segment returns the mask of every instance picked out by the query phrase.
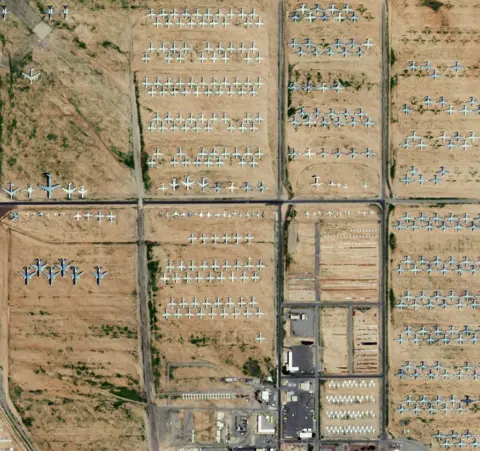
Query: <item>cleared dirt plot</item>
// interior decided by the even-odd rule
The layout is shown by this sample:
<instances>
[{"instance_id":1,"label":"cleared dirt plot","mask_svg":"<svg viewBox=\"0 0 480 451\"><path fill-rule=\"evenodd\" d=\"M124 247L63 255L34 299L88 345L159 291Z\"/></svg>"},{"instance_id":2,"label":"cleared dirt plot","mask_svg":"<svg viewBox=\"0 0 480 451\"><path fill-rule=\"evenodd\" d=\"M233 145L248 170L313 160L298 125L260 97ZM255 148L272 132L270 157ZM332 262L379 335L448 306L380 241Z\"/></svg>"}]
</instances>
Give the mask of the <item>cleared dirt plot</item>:
<instances>
[{"instance_id":1,"label":"cleared dirt plot","mask_svg":"<svg viewBox=\"0 0 480 451\"><path fill-rule=\"evenodd\" d=\"M412 0L403 1L391 0L390 5L391 29L391 114L390 169L389 174L392 191L395 197L474 197L480 181L478 174L480 162L478 155L479 140L478 108L480 61L479 57L480 29L479 22L471 19L478 14L478 5L471 1L449 2L422 1Z\"/></svg>"},{"instance_id":2,"label":"cleared dirt plot","mask_svg":"<svg viewBox=\"0 0 480 451\"><path fill-rule=\"evenodd\" d=\"M476 357L478 344L480 340L478 308L479 304L478 255L476 251L479 245L478 226L479 217L477 205L450 205L441 206L421 206L397 207L391 212L389 220L390 282L389 301L390 305L389 384L390 388L389 429L396 437L413 437L434 448L440 449L443 442L452 440L445 437L435 437L437 430L444 434L453 430L463 433L465 428L453 425L457 423L474 425L478 420L478 390L476 381L480 370Z\"/></svg>"},{"instance_id":3,"label":"cleared dirt plot","mask_svg":"<svg viewBox=\"0 0 480 451\"><path fill-rule=\"evenodd\" d=\"M278 7L277 2L269 1L252 1L241 5L216 2L200 6L192 2L186 2L181 5L173 1L151 4L152 10L142 9L135 14L133 67L136 74L145 157L144 168L148 170L152 182L149 196L167 198L186 196L193 197L255 197L276 196L277 144Z\"/></svg>"},{"instance_id":4,"label":"cleared dirt plot","mask_svg":"<svg viewBox=\"0 0 480 451\"><path fill-rule=\"evenodd\" d=\"M338 374L351 372L349 364L349 349L352 345L348 332L348 308L326 308L321 310L320 321L320 344L321 348L320 355L320 360L323 373L329 373Z\"/></svg>"},{"instance_id":5,"label":"cleared dirt plot","mask_svg":"<svg viewBox=\"0 0 480 451\"><path fill-rule=\"evenodd\" d=\"M285 49L287 64L285 77L287 84L285 111L287 124L285 129L287 170L285 176L285 183L290 195L297 197L345 198L374 197L380 194L381 145L381 37L382 3L378 1L364 3L304 4L288 1L286 7Z\"/></svg>"},{"instance_id":6,"label":"cleared dirt plot","mask_svg":"<svg viewBox=\"0 0 480 451\"><path fill-rule=\"evenodd\" d=\"M375 439L380 434L381 390L381 379L346 379L331 379L321 381L320 391L321 412L320 425L322 438L329 439L341 438L364 439Z\"/></svg>"},{"instance_id":7,"label":"cleared dirt plot","mask_svg":"<svg viewBox=\"0 0 480 451\"><path fill-rule=\"evenodd\" d=\"M136 284L137 279L135 233L131 226L135 221L134 210L112 209L119 223L119 234L115 235L115 222L90 223L90 230L72 217L77 213L72 208L20 208L5 215L1 221L2 248L9 251L3 254L2 267L5 275L2 279L2 327L3 371L9 375L9 396L37 448L45 449L98 449L100 445L106 449L144 449L144 397L138 358ZM104 278L98 283L95 273L97 265ZM123 228L127 223L131 232L130 236Z\"/></svg>"},{"instance_id":8,"label":"cleared dirt plot","mask_svg":"<svg viewBox=\"0 0 480 451\"><path fill-rule=\"evenodd\" d=\"M379 355L380 333L380 318L378 308L355 308L352 312L353 357L353 372L360 373L374 374L379 372Z\"/></svg>"},{"instance_id":9,"label":"cleared dirt plot","mask_svg":"<svg viewBox=\"0 0 480 451\"><path fill-rule=\"evenodd\" d=\"M236 403L253 399L252 387L245 384L243 378L266 377L273 370L274 310L274 280L275 274L274 245L275 209L259 205L250 208L214 205L202 205L177 208L146 208L146 237L148 241L149 277L150 281L154 371L157 390L163 397L170 393L172 402L184 403L191 398L191 393L212 394L209 402ZM207 396L197 398L196 403L206 400Z\"/></svg>"},{"instance_id":10,"label":"cleared dirt plot","mask_svg":"<svg viewBox=\"0 0 480 451\"><path fill-rule=\"evenodd\" d=\"M379 242L379 209L375 206L342 204L342 206L330 206L306 205L291 207L286 212L287 223L285 292L287 301L319 301L323 302L338 301L347 302L352 301L379 302L379 257L380 253Z\"/></svg>"},{"instance_id":11,"label":"cleared dirt plot","mask_svg":"<svg viewBox=\"0 0 480 451\"><path fill-rule=\"evenodd\" d=\"M43 172L51 172L55 183L65 184L71 182L76 189L71 199L80 198L79 189L84 186L86 198L126 198L135 196L133 172L133 154L131 146L131 110L130 95L134 96L134 91L130 90L128 17L127 10L109 2L96 2L95 6L76 1L68 3L73 13L65 20L59 13L54 16L51 33L41 41L37 40L17 17L11 12L2 23L0 32L4 38L1 54L3 64L0 70L1 84L0 94L3 120L2 135L3 161L1 177L4 185L11 182L14 189L25 188L31 183L36 192L31 193L21 190L12 196L19 200L44 200L48 196L36 186L44 181ZM58 188L53 194L52 199L66 199L66 194ZM31 82L22 74L39 76ZM10 200L6 193L2 193L3 200Z\"/></svg>"}]
</instances>

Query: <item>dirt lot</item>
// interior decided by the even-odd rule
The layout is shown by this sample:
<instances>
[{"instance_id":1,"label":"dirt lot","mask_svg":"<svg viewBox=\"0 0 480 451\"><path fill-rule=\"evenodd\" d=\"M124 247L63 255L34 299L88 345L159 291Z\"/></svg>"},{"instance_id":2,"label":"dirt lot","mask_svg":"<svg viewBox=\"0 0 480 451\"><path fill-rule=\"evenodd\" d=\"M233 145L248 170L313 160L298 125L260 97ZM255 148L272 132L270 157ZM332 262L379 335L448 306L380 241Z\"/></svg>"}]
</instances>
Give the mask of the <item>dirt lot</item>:
<instances>
[{"instance_id":1,"label":"dirt lot","mask_svg":"<svg viewBox=\"0 0 480 451\"><path fill-rule=\"evenodd\" d=\"M327 308L321 308L320 324L321 344L320 359L322 364L323 372L330 374L355 373L375 374L379 372L379 350L380 326L378 308L361 308L357 307L339 308Z\"/></svg>"},{"instance_id":2,"label":"dirt lot","mask_svg":"<svg viewBox=\"0 0 480 451\"><path fill-rule=\"evenodd\" d=\"M2 329L9 332L2 335L2 368L9 376L9 394L35 444L40 449L98 449L99 443L107 449L144 449L143 422L144 418L142 377L138 359L136 282L137 250L133 242L135 218L133 209L113 209L119 224L106 222L83 224L73 218L76 210L47 208L43 209L44 216L39 217L40 209L25 208L17 210L21 216L14 222L6 216L2 220L2 248L10 250L4 254L2 266L6 270L3 282ZM39 258L49 265L54 265L62 257L80 268L83 273L75 287L70 276L72 270L68 268L63 278L59 273L50 287L46 277L34 275L27 286L19 273ZM99 287L91 272L97 264L109 272ZM31 212L36 212L36 217L28 216Z\"/></svg>"},{"instance_id":3,"label":"dirt lot","mask_svg":"<svg viewBox=\"0 0 480 451\"><path fill-rule=\"evenodd\" d=\"M381 410L381 383L380 379L332 379L321 381L321 436L328 439L341 438L365 438L372 439L379 436L380 428L379 418ZM348 428L356 428L356 432L343 433L342 429Z\"/></svg>"},{"instance_id":4,"label":"dirt lot","mask_svg":"<svg viewBox=\"0 0 480 451\"><path fill-rule=\"evenodd\" d=\"M325 22L318 20L310 23L306 17L296 23L290 17L300 6L297 2L288 1L286 8L285 50L287 61L286 83L291 83L286 95L286 114L288 122L285 133L287 145L285 157L288 161L287 184L290 194L300 198L308 196L332 198L374 197L380 194L381 140L381 98L380 91L381 69L381 22L382 14L380 1L369 2L367 8L360 2L349 3L359 18L357 23L347 20L340 23L332 19ZM327 119L333 121L345 109L356 113L361 108L377 124L369 128L360 125L337 127L330 125L323 127L319 124L311 128L302 125L296 130L291 121L301 106L309 113L316 107L325 115L332 107L337 114L332 116L326 115ZM347 44L353 39L360 45L369 39L372 44L360 58L350 54L345 57L340 55L316 55L309 53L308 45L301 47L306 54L299 56L298 51L292 44L292 39L301 44L310 38L319 51L327 51L329 46L340 52L343 47L337 48L332 46L337 38L343 40L345 49L353 51ZM339 83L345 88L339 92L332 89L335 83ZM317 175L320 185L312 186ZM313 9L314 5L309 3L308 8Z\"/></svg>"},{"instance_id":5,"label":"dirt lot","mask_svg":"<svg viewBox=\"0 0 480 451\"><path fill-rule=\"evenodd\" d=\"M270 0L258 0L241 4L248 15L254 8L256 16L242 19L238 16L227 17L229 10L219 2L210 2L209 14L219 8L221 15L217 19L219 25L201 28L198 24L202 19L192 19L192 25L181 27L154 27L155 19L145 17L145 11L139 11L135 17L133 66L138 78L145 150L151 162L149 173L152 179L151 196L158 197L269 197L276 196L277 150L277 129L278 17L277 2ZM253 125L259 129L242 131L238 128L244 116L257 117L258 113L263 122L245 121L246 128ZM168 52L157 50L165 46L170 49L174 42L181 50L185 44L187 51L172 52L174 61L165 61ZM153 120L156 113L163 119L167 114L176 119L179 114L184 119L176 122L177 132L172 131L173 122ZM237 129L227 131L228 122L221 121L225 113ZM181 5L193 13L198 4L187 2ZM179 5L169 0L161 5L168 10ZM262 21L262 26L245 26L245 20L252 22ZM182 184L188 176L194 184L188 188ZM240 188L246 182L254 188L251 192ZM175 178L181 185L174 189L169 183ZM202 177L206 179L208 186L201 190ZM180 62L174 58L178 55L184 55L185 61ZM243 58L255 58L259 55L261 59L248 62ZM233 8L233 14L240 14L240 8ZM150 57L149 61L142 61L145 53ZM235 51L227 51L230 42ZM222 60L225 55L230 59L227 63ZM257 189L261 182L266 189ZM196 118L185 122L190 115ZM213 128L210 133L205 129L209 126ZM225 18L227 26L220 25ZM213 113L217 120L210 121ZM163 83L154 85L155 79ZM162 123L168 130L160 129ZM258 80L259 86L251 85ZM215 189L217 182L221 191ZM209 45L213 50L204 50ZM241 95L237 93L241 90L246 92ZM167 86L169 78L173 84ZM219 46L224 49L214 51ZM233 94L227 93L231 87ZM200 13L207 11L202 7Z\"/></svg>"},{"instance_id":6,"label":"dirt lot","mask_svg":"<svg viewBox=\"0 0 480 451\"><path fill-rule=\"evenodd\" d=\"M415 0L400 1L394 0L390 4L392 57L394 61L392 68L392 108L390 174L394 195L400 197L474 197L479 183L478 171L480 162L477 151L479 144L478 140L469 138L471 131L478 135L480 129L474 115L479 106L468 103L472 97L478 99L479 92L478 77L479 69L478 47L480 30L478 23L472 20L478 8L473 2L446 2L437 12ZM443 176L438 176L442 166L449 172ZM436 69L440 77L436 81L431 77ZM405 104L411 111L408 115L402 112ZM413 61L418 66L416 70L408 69ZM407 138L414 130L419 138ZM457 61L462 68L458 70L453 69ZM424 102L428 95L433 105ZM412 165L418 174L411 176ZM440 183L434 183L436 173ZM424 66L428 60L432 68ZM446 138L439 139L445 132ZM445 102L440 103L443 95ZM445 112L451 107L451 113Z\"/></svg>"},{"instance_id":7,"label":"dirt lot","mask_svg":"<svg viewBox=\"0 0 480 451\"><path fill-rule=\"evenodd\" d=\"M178 208L146 208L146 238L149 242L150 287L154 298L153 313L156 319L152 329L159 364L154 369L159 393L192 392L221 392L251 394L251 389L239 381L226 383L222 379L226 377L237 378L265 375L273 368L274 313L274 277L275 267L273 242L274 238L275 210L259 206L251 208L204 205ZM232 235L239 234L246 235L249 230L253 238L251 244L233 244ZM208 236L208 244L202 245L200 241L201 234ZM221 238L216 245L212 243L213 235ZM200 237L189 245L190 235ZM229 238L228 244L221 244L226 233ZM256 217L257 213L265 217Z\"/></svg>"},{"instance_id":8,"label":"dirt lot","mask_svg":"<svg viewBox=\"0 0 480 451\"><path fill-rule=\"evenodd\" d=\"M321 311L320 321L321 345L321 363L323 372L337 374L349 372L349 354L348 350L353 345L349 342L348 327L348 308L326 308Z\"/></svg>"},{"instance_id":9,"label":"dirt lot","mask_svg":"<svg viewBox=\"0 0 480 451\"><path fill-rule=\"evenodd\" d=\"M126 9L112 6L110 2L96 2L96 9L89 8L79 0L68 4L73 12L66 21L57 14L52 24L53 30L43 42L37 42L13 13L0 27L6 42L1 51L4 65L0 72L3 81L0 93L2 101L3 131L2 136L3 148L2 185L12 181L16 189L31 183L37 190L31 197L38 200L46 198L46 194L38 190L35 184L44 182L43 172L51 172L56 183L73 183L78 188L73 198L79 198L78 187L84 184L88 198L119 198L132 197L135 193L133 174L133 155L131 151L130 126L131 121L128 54L129 48L129 23ZM21 74L31 68L42 74L31 84ZM65 198L65 194L57 189L53 198ZM21 192L16 194L16 199L27 199L27 193Z\"/></svg>"},{"instance_id":10,"label":"dirt lot","mask_svg":"<svg viewBox=\"0 0 480 451\"><path fill-rule=\"evenodd\" d=\"M376 207L346 204L339 207L322 207L315 205L297 207L290 211L286 255L287 263L286 288L286 300L291 301L319 301L327 303L331 301L367 301L378 302L379 278L379 214Z\"/></svg>"},{"instance_id":11,"label":"dirt lot","mask_svg":"<svg viewBox=\"0 0 480 451\"><path fill-rule=\"evenodd\" d=\"M462 330L466 325L478 329L479 312L466 301L458 306L458 300L466 291L477 295L479 288L478 275L467 272L467 265L457 264L465 269L459 274L457 265L453 270L448 262L445 267L449 271L444 274L435 270L429 275L426 271L429 264L436 270L436 263L417 263L422 272L396 272L397 264L402 266L406 258L416 262L423 258L432 262L436 257L447 262L451 257L456 261L463 261L465 256L472 262L470 266L476 266L479 241L478 232L467 228L471 221L463 218L477 218L479 208L469 205L447 205L443 207L396 207L390 218L390 231L395 235L390 235L390 289L389 297L390 307L397 305L391 312L389 356L390 366L390 400L389 429L395 437L412 437L439 450L439 443L431 436L438 430L444 432L460 428L452 423L460 419L460 414L454 410L460 405L467 409L461 416L461 424L474 424L478 419L477 407L473 403L469 406L459 401L451 403L448 413L440 412L441 404L431 404L438 412L427 412L428 404L417 404L425 409L418 415L411 411L399 412L400 405L408 395L418 400L421 396L449 398L452 394L460 401L467 394L478 400L478 390L472 376L455 376L469 359L475 365L476 345L466 340L462 343L456 341L456 330ZM433 331L436 327L449 333L441 334L436 338L444 335L451 340L447 344L437 341L430 345L423 340L436 336L435 332L421 332L422 325L426 331ZM420 371L421 376L399 378L399 371L410 365L406 372ZM431 222L438 227L430 231L425 228L429 220L422 220L421 216L429 218L439 217ZM397 307L400 301L410 305L414 302L418 302L419 307L401 308ZM417 344L410 341L402 344L398 341L401 336L412 341L416 337L422 340ZM411 327L412 335L401 332L407 327ZM439 372L433 369L437 361L442 368ZM438 376L447 370L451 377ZM458 224L465 226L462 230L455 230ZM410 227L398 230L398 224ZM443 231L441 224L448 227ZM441 309L441 303L448 306ZM432 305L427 306L428 299ZM411 227L415 224L418 230Z\"/></svg>"}]
</instances>

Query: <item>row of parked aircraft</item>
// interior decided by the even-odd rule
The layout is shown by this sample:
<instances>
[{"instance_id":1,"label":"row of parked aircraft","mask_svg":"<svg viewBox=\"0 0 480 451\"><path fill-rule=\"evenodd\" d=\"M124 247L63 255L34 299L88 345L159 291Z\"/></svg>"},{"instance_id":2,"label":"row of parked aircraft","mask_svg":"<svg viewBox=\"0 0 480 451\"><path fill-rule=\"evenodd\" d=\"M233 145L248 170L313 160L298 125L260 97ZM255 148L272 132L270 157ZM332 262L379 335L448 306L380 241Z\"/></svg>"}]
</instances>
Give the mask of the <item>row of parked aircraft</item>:
<instances>
[{"instance_id":1,"label":"row of parked aircraft","mask_svg":"<svg viewBox=\"0 0 480 451\"><path fill-rule=\"evenodd\" d=\"M356 148L345 149L342 152L339 147L334 150L327 151L325 148L321 148L317 153L310 148L306 148L303 152L299 152L294 148L289 147L287 154L290 160L296 160L304 157L309 160L313 157L318 156L325 158L329 156L332 156L338 159L344 156L354 159L358 156L363 156L368 159L373 157L377 154L369 148L365 148L362 152L357 152Z\"/></svg>"},{"instance_id":2,"label":"row of parked aircraft","mask_svg":"<svg viewBox=\"0 0 480 451\"><path fill-rule=\"evenodd\" d=\"M60 258L58 263L52 266L50 266L41 259L35 259L32 265L24 267L22 272L18 273L24 278L25 285L29 285L30 281L34 276L41 277L42 273L48 280L50 286L53 286L55 280L60 274L63 279L68 275L69 268L71 271L70 275L73 281L73 285L77 285L80 278L84 273L80 268L70 263L64 258ZM100 285L102 280L108 273L108 271L102 271L102 266L94 266L95 272L90 272L97 279L97 285Z\"/></svg>"},{"instance_id":3,"label":"row of parked aircraft","mask_svg":"<svg viewBox=\"0 0 480 451\"><path fill-rule=\"evenodd\" d=\"M51 199L53 194L57 189L61 188L66 194L68 200L71 200L72 196L77 190L72 183L67 183L66 187L63 187L59 184L52 184L52 177L50 173L44 173L47 180L47 184L38 184L39 188L47 193L47 198ZM1 191L11 199L13 199L17 193L22 191L27 193L29 199L32 199L32 194L37 191L29 183L26 188L14 188L14 183L9 182L7 187L0 187ZM87 191L83 185L79 188L78 193L83 200Z\"/></svg>"},{"instance_id":4,"label":"row of parked aircraft","mask_svg":"<svg viewBox=\"0 0 480 451\"><path fill-rule=\"evenodd\" d=\"M158 190L164 192L168 191L170 186L172 191L178 191L181 187L188 191L189 191L198 185L202 192L204 192L208 189L218 193L224 190L228 191L232 193L239 189L243 190L245 193L249 193L253 191L257 191L261 193L264 193L270 188L261 181L258 185L252 185L246 181L239 187L235 182L229 182L228 186L220 182L209 183L207 177L201 177L200 181L196 181L189 176L186 176L184 180L181 180L176 177L172 178L169 184L163 183L159 184Z\"/></svg>"}]
</instances>

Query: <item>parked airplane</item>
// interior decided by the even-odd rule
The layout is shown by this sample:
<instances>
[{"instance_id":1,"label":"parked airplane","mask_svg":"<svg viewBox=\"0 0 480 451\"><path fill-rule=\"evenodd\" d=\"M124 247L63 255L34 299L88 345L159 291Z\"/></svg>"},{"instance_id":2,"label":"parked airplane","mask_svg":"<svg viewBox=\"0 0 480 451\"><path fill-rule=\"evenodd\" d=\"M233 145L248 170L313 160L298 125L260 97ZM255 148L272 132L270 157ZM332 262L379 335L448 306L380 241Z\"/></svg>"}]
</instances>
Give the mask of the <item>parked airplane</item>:
<instances>
[{"instance_id":1,"label":"parked airplane","mask_svg":"<svg viewBox=\"0 0 480 451\"><path fill-rule=\"evenodd\" d=\"M72 189L72 184L70 181L68 184L67 182L67 187L65 188L62 187L62 190L67 193L67 199L70 200L71 200L71 196L76 190L76 188L74 186Z\"/></svg>"},{"instance_id":2,"label":"parked airplane","mask_svg":"<svg viewBox=\"0 0 480 451\"><path fill-rule=\"evenodd\" d=\"M68 261L67 260L63 258L60 258L59 260L60 264L56 264L55 267L59 268L60 272L62 277L65 277L67 271L71 266L71 264L66 262Z\"/></svg>"},{"instance_id":3,"label":"parked airplane","mask_svg":"<svg viewBox=\"0 0 480 451\"><path fill-rule=\"evenodd\" d=\"M97 270L93 273L94 272L90 273L95 276L97 280L97 285L100 285L102 280L108 273L108 271L101 272L102 268L103 267L97 266L95 266L95 270Z\"/></svg>"},{"instance_id":4,"label":"parked airplane","mask_svg":"<svg viewBox=\"0 0 480 451\"><path fill-rule=\"evenodd\" d=\"M79 271L79 268L75 266L73 266L71 267L72 271L72 276L71 274L72 280L74 285L77 285L80 278L84 273L83 271Z\"/></svg>"},{"instance_id":5,"label":"parked airplane","mask_svg":"<svg viewBox=\"0 0 480 451\"><path fill-rule=\"evenodd\" d=\"M14 199L13 198L18 191L20 191L20 188L14 189L13 188L14 184L12 183L8 183L9 187L10 188L5 188L1 187L2 191L10 197L10 199Z\"/></svg>"},{"instance_id":6,"label":"parked airplane","mask_svg":"<svg viewBox=\"0 0 480 451\"><path fill-rule=\"evenodd\" d=\"M47 184L46 185L38 184L38 187L42 190L47 192L47 196L49 200L51 197L54 191L60 187L59 183L56 185L52 185L51 178L52 177L50 173L44 173L45 176L47 180Z\"/></svg>"},{"instance_id":7,"label":"parked airplane","mask_svg":"<svg viewBox=\"0 0 480 451\"><path fill-rule=\"evenodd\" d=\"M22 76L30 81L30 84L33 84L33 81L35 81L39 78L41 74L40 72L34 73L36 71L32 68L29 68L28 72L26 73L22 72Z\"/></svg>"},{"instance_id":8,"label":"parked airplane","mask_svg":"<svg viewBox=\"0 0 480 451\"><path fill-rule=\"evenodd\" d=\"M56 277L60 274L60 271L56 272L54 271L55 267L48 266L47 265L46 270L48 272L44 273L48 280L50 286L53 286L54 281Z\"/></svg>"},{"instance_id":9,"label":"parked airplane","mask_svg":"<svg viewBox=\"0 0 480 451\"><path fill-rule=\"evenodd\" d=\"M23 270L23 272L18 273L23 276L25 283L25 285L28 285L31 279L36 273L36 271L30 272L29 273L28 267L24 267Z\"/></svg>"}]
</instances>

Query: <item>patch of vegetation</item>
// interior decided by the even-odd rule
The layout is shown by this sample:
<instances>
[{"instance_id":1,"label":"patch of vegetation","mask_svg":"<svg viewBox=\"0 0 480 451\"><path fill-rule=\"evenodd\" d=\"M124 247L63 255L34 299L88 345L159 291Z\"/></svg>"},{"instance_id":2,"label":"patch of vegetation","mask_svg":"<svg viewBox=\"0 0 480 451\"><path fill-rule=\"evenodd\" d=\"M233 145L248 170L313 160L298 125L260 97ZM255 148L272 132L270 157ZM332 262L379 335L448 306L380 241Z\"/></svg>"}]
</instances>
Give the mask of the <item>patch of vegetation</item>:
<instances>
[{"instance_id":1,"label":"patch of vegetation","mask_svg":"<svg viewBox=\"0 0 480 451\"><path fill-rule=\"evenodd\" d=\"M430 8L436 12L438 12L441 7L445 4L437 0L423 0L422 2L422 6L425 6Z\"/></svg>"},{"instance_id":2,"label":"patch of vegetation","mask_svg":"<svg viewBox=\"0 0 480 451\"><path fill-rule=\"evenodd\" d=\"M394 163L393 162L390 166L390 176L392 180L395 178L396 168L396 164Z\"/></svg>"},{"instance_id":3,"label":"patch of vegetation","mask_svg":"<svg viewBox=\"0 0 480 451\"><path fill-rule=\"evenodd\" d=\"M295 115L295 114L297 110L297 108L296 108L292 106L293 107L289 107L287 111L287 114L289 118Z\"/></svg>"},{"instance_id":4,"label":"patch of vegetation","mask_svg":"<svg viewBox=\"0 0 480 451\"><path fill-rule=\"evenodd\" d=\"M50 133L49 133L46 138L47 140L52 142L56 142L58 138L56 134Z\"/></svg>"},{"instance_id":5,"label":"patch of vegetation","mask_svg":"<svg viewBox=\"0 0 480 451\"><path fill-rule=\"evenodd\" d=\"M74 38L74 42L78 48L82 49L86 49L87 48L87 44L79 39L80 38L76 37Z\"/></svg>"},{"instance_id":6,"label":"patch of vegetation","mask_svg":"<svg viewBox=\"0 0 480 451\"><path fill-rule=\"evenodd\" d=\"M394 51L392 47L391 49L390 56L390 64L393 65L395 64L396 60L396 56Z\"/></svg>"},{"instance_id":7,"label":"patch of vegetation","mask_svg":"<svg viewBox=\"0 0 480 451\"><path fill-rule=\"evenodd\" d=\"M391 77L390 84L390 89L392 90L397 86L398 82L398 75L394 75L396 76Z\"/></svg>"},{"instance_id":8,"label":"patch of vegetation","mask_svg":"<svg viewBox=\"0 0 480 451\"><path fill-rule=\"evenodd\" d=\"M195 345L198 347L202 347L207 346L210 339L204 335L202 337L198 336L191 335L190 338L190 343Z\"/></svg>"},{"instance_id":9,"label":"patch of vegetation","mask_svg":"<svg viewBox=\"0 0 480 451\"><path fill-rule=\"evenodd\" d=\"M290 199L294 197L294 194L292 185L290 181L289 176L288 165L285 165L285 171L284 169L285 175L285 186L286 188Z\"/></svg>"},{"instance_id":10,"label":"patch of vegetation","mask_svg":"<svg viewBox=\"0 0 480 451\"><path fill-rule=\"evenodd\" d=\"M160 385L160 376L161 362L160 353L158 349L157 349L152 343L150 347L151 351L151 363L153 376L154 380L154 384L156 391L159 391Z\"/></svg>"},{"instance_id":11,"label":"patch of vegetation","mask_svg":"<svg viewBox=\"0 0 480 451\"><path fill-rule=\"evenodd\" d=\"M392 231L389 235L389 246L392 252L393 252L396 250L397 244L397 240L396 236Z\"/></svg>"},{"instance_id":12,"label":"patch of vegetation","mask_svg":"<svg viewBox=\"0 0 480 451\"><path fill-rule=\"evenodd\" d=\"M111 49L115 50L121 54L125 53L120 49L118 45L115 44L110 41L106 40L104 40L101 45L102 45L103 48L107 49L111 48Z\"/></svg>"},{"instance_id":13,"label":"patch of vegetation","mask_svg":"<svg viewBox=\"0 0 480 451\"><path fill-rule=\"evenodd\" d=\"M145 402L145 397L137 391L134 389L127 387L117 387L112 389L111 388L110 392L115 395L132 401L141 402Z\"/></svg>"},{"instance_id":14,"label":"patch of vegetation","mask_svg":"<svg viewBox=\"0 0 480 451\"><path fill-rule=\"evenodd\" d=\"M102 336L106 336L114 338L126 337L127 338L137 338L137 332L132 330L128 326L108 325L102 324L100 327L93 326L89 326L89 330L100 331Z\"/></svg>"},{"instance_id":15,"label":"patch of vegetation","mask_svg":"<svg viewBox=\"0 0 480 451\"><path fill-rule=\"evenodd\" d=\"M392 288L390 288L389 291L389 301L391 310L393 310L394 307L396 302L396 298L394 292Z\"/></svg>"},{"instance_id":16,"label":"patch of vegetation","mask_svg":"<svg viewBox=\"0 0 480 451\"><path fill-rule=\"evenodd\" d=\"M30 140L34 139L36 137L37 127L34 125L30 134L29 137Z\"/></svg>"},{"instance_id":17,"label":"patch of vegetation","mask_svg":"<svg viewBox=\"0 0 480 451\"><path fill-rule=\"evenodd\" d=\"M134 81L136 104L137 110L140 139L141 165L142 175L145 191L149 191L152 185L151 178L148 173L149 169L147 162L148 160L148 155L145 151L145 145L143 133L143 128L141 119L140 106L140 94L137 76L134 72Z\"/></svg>"},{"instance_id":18,"label":"patch of vegetation","mask_svg":"<svg viewBox=\"0 0 480 451\"><path fill-rule=\"evenodd\" d=\"M66 137L63 137L62 140L62 148L64 149L68 149L69 147L68 141Z\"/></svg>"},{"instance_id":19,"label":"patch of vegetation","mask_svg":"<svg viewBox=\"0 0 480 451\"><path fill-rule=\"evenodd\" d=\"M133 151L126 152L120 151L117 147L113 146L111 146L111 152L117 157L119 161L128 167L132 169L134 169L135 165L134 160L134 155Z\"/></svg>"},{"instance_id":20,"label":"patch of vegetation","mask_svg":"<svg viewBox=\"0 0 480 451\"><path fill-rule=\"evenodd\" d=\"M149 290L148 297L149 297L148 302L150 325L151 330L156 330L157 326L156 325L157 320L156 317L157 310L155 300L154 298L159 290L157 283L157 275L160 268L160 262L157 260L153 260L153 249L156 244L152 242L146 242L147 254L147 267L149 275L148 276L148 286Z\"/></svg>"},{"instance_id":21,"label":"patch of vegetation","mask_svg":"<svg viewBox=\"0 0 480 451\"><path fill-rule=\"evenodd\" d=\"M23 422L26 427L31 427L34 421L35 420L31 417L27 417L22 419Z\"/></svg>"},{"instance_id":22,"label":"patch of vegetation","mask_svg":"<svg viewBox=\"0 0 480 451\"><path fill-rule=\"evenodd\" d=\"M54 23L55 28L62 29L64 29L70 32L72 32L75 30L75 26L68 23L64 21L58 21Z\"/></svg>"},{"instance_id":23,"label":"patch of vegetation","mask_svg":"<svg viewBox=\"0 0 480 451\"><path fill-rule=\"evenodd\" d=\"M17 162L17 157L15 156L10 156L7 160L7 164L11 167L13 167Z\"/></svg>"},{"instance_id":24,"label":"patch of vegetation","mask_svg":"<svg viewBox=\"0 0 480 451\"><path fill-rule=\"evenodd\" d=\"M352 85L352 83L350 81L341 79L340 77L338 80L338 81L341 85L345 87L345 88L353 86Z\"/></svg>"},{"instance_id":25,"label":"patch of vegetation","mask_svg":"<svg viewBox=\"0 0 480 451\"><path fill-rule=\"evenodd\" d=\"M5 47L6 43L6 39L4 35L0 33L0 41L2 45L2 47Z\"/></svg>"},{"instance_id":26,"label":"patch of vegetation","mask_svg":"<svg viewBox=\"0 0 480 451\"><path fill-rule=\"evenodd\" d=\"M247 361L243 364L242 369L244 375L246 375L257 378L263 378L263 374L262 369L258 360L254 359L250 356Z\"/></svg>"}]
</instances>

